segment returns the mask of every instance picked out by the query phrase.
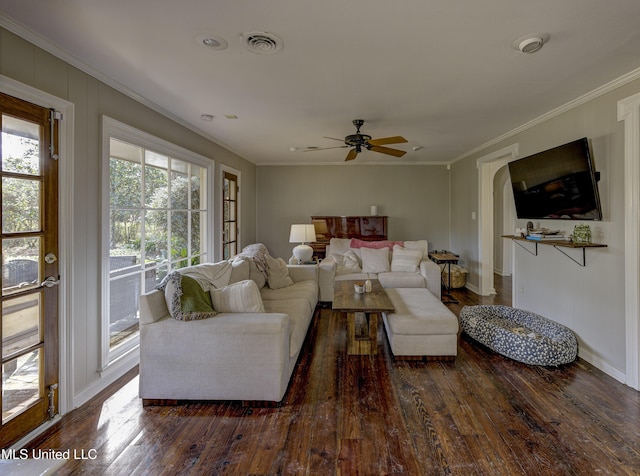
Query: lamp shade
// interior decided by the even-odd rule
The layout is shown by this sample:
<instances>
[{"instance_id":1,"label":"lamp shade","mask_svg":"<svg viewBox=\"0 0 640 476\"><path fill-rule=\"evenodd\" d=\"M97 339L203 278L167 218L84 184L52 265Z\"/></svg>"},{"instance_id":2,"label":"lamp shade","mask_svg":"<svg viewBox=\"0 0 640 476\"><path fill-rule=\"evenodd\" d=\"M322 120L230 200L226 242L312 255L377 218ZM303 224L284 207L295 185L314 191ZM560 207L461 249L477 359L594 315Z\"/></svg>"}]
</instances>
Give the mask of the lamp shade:
<instances>
[{"instance_id":1,"label":"lamp shade","mask_svg":"<svg viewBox=\"0 0 640 476\"><path fill-rule=\"evenodd\" d=\"M316 240L316 236L314 226L313 224L292 224L291 227L289 242L292 243L305 243L312 242Z\"/></svg>"}]
</instances>

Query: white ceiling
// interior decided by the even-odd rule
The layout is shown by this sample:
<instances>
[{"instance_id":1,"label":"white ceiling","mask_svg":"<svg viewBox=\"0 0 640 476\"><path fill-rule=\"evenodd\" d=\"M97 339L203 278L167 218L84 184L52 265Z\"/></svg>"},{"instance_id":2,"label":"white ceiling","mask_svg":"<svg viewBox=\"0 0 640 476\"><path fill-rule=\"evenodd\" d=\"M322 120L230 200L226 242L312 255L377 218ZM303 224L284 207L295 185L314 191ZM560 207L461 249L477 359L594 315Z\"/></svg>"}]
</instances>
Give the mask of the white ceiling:
<instances>
[{"instance_id":1,"label":"white ceiling","mask_svg":"<svg viewBox=\"0 0 640 476\"><path fill-rule=\"evenodd\" d=\"M359 117L366 121L361 131L374 137L405 136L409 143L390 146L409 151L400 159L366 150L353 162L449 162L475 148L640 67L640 1L636 0L400 0L233 0L0 0L4 23L38 37L88 72L93 70L123 90L197 130L254 163L342 163L348 149L302 152L307 147L334 147L342 144L322 136L341 138L356 131L351 121ZM272 56L249 52L240 40L243 32L266 31L282 39L283 49ZM549 41L538 53L526 55L513 47L515 39L537 33L550 35ZM211 33L229 42L227 48L218 52L197 44L196 37ZM200 120L202 113L215 116L210 123Z\"/></svg>"}]
</instances>

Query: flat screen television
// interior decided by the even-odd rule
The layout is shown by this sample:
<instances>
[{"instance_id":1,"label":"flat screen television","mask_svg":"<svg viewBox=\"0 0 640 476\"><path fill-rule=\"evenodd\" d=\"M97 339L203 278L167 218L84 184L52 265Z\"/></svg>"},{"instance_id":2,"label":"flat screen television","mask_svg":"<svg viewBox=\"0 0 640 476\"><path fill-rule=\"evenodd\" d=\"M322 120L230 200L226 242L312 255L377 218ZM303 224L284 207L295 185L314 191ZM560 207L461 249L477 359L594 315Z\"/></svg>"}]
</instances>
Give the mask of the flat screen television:
<instances>
[{"instance_id":1,"label":"flat screen television","mask_svg":"<svg viewBox=\"0 0 640 476\"><path fill-rule=\"evenodd\" d=\"M517 217L521 219L558 219L581 220L602 220L602 213L597 184L597 175L594 168L587 137L508 163L514 195Z\"/></svg>"}]
</instances>

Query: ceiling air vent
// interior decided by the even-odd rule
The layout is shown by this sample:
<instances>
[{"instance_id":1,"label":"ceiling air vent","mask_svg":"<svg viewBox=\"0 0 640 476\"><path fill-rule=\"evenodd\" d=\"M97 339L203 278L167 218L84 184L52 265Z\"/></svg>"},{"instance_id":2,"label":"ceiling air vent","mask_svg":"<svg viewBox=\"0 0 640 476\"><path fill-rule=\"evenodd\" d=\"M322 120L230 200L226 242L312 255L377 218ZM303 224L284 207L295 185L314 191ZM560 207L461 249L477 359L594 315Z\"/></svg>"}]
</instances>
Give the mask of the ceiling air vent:
<instances>
[{"instance_id":1,"label":"ceiling air vent","mask_svg":"<svg viewBox=\"0 0 640 476\"><path fill-rule=\"evenodd\" d=\"M282 49L282 41L275 35L265 32L250 32L242 35L241 39L249 51L258 54L274 54L278 52Z\"/></svg>"}]
</instances>

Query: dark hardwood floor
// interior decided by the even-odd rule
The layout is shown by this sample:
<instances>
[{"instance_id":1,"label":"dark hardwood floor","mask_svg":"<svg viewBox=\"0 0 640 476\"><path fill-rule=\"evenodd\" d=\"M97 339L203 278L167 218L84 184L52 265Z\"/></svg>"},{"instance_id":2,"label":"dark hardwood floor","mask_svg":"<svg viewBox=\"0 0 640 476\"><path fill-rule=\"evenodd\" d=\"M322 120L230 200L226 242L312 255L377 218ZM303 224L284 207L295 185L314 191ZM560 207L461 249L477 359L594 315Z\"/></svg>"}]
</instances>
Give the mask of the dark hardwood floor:
<instances>
[{"instance_id":1,"label":"dark hardwood floor","mask_svg":"<svg viewBox=\"0 0 640 476\"><path fill-rule=\"evenodd\" d=\"M312 474L485 475L543 475L640 474L640 395L581 360L559 368L532 367L506 359L462 335L459 341L459 354L454 362L393 361L383 329L379 334L379 353L375 356L346 356L346 324L327 309L318 310L284 402L280 408L245 408L234 402L201 402L172 407L143 407L137 396L138 375L133 371L88 404L64 416L58 424L30 444L28 449L94 450L95 459L69 461L58 474L151 475L287 475ZM510 304L510 281L497 278L498 296L483 298L465 290L454 291L461 304L448 306L457 314L464 304Z\"/></svg>"}]
</instances>

